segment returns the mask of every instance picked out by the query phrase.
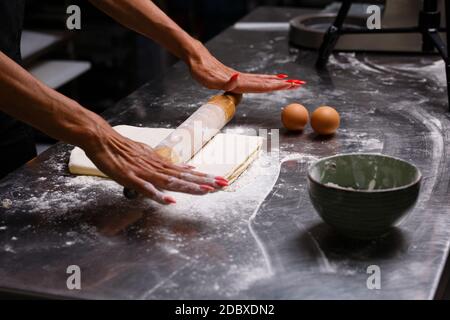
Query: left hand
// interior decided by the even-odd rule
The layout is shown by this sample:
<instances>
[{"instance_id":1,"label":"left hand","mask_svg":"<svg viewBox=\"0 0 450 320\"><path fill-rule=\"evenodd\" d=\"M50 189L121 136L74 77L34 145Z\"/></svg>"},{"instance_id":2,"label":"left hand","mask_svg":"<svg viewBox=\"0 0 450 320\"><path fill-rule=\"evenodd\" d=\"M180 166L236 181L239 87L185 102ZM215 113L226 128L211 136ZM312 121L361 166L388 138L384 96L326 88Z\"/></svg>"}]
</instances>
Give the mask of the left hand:
<instances>
[{"instance_id":1,"label":"left hand","mask_svg":"<svg viewBox=\"0 0 450 320\"><path fill-rule=\"evenodd\" d=\"M207 88L234 92L237 93L261 93L281 90L296 89L301 87L306 82L299 80L287 80L287 75L282 74L276 75L253 74L245 73L241 73L223 64L218 60L199 42L194 55L189 56L186 62L189 66L192 77L198 82Z\"/></svg>"}]
</instances>

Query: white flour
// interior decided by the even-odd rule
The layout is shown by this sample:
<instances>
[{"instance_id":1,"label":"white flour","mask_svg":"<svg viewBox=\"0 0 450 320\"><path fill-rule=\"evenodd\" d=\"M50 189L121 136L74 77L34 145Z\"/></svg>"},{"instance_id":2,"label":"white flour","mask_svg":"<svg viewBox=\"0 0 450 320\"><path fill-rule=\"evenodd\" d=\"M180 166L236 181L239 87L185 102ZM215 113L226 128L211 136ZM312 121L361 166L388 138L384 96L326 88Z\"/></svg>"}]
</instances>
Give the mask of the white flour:
<instances>
[{"instance_id":1,"label":"white flour","mask_svg":"<svg viewBox=\"0 0 450 320\"><path fill-rule=\"evenodd\" d=\"M1 202L2 207L7 209L11 207L12 205L12 201L9 199L3 199Z\"/></svg>"}]
</instances>

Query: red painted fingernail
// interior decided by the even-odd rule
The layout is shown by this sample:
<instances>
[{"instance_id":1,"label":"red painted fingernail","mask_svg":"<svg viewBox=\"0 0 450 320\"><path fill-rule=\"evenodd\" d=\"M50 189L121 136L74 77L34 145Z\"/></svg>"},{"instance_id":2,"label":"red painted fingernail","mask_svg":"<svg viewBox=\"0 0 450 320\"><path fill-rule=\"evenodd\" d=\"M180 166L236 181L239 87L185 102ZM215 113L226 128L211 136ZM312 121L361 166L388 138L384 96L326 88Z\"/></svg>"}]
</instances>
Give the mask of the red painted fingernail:
<instances>
[{"instance_id":1,"label":"red painted fingernail","mask_svg":"<svg viewBox=\"0 0 450 320\"><path fill-rule=\"evenodd\" d=\"M303 84L298 80L286 80L286 82L290 84L294 87L299 87Z\"/></svg>"},{"instance_id":2,"label":"red painted fingernail","mask_svg":"<svg viewBox=\"0 0 450 320\"><path fill-rule=\"evenodd\" d=\"M213 191L214 189L214 188L208 185L200 185L200 188L207 191Z\"/></svg>"},{"instance_id":3,"label":"red painted fingernail","mask_svg":"<svg viewBox=\"0 0 450 320\"><path fill-rule=\"evenodd\" d=\"M238 76L239 78L239 73L237 73L233 74L230 78L230 81L234 81L237 80Z\"/></svg>"},{"instance_id":4,"label":"red painted fingernail","mask_svg":"<svg viewBox=\"0 0 450 320\"><path fill-rule=\"evenodd\" d=\"M176 202L176 201L173 197L169 196L165 196L163 199L167 204L175 204Z\"/></svg>"},{"instance_id":5,"label":"red painted fingernail","mask_svg":"<svg viewBox=\"0 0 450 320\"><path fill-rule=\"evenodd\" d=\"M228 180L223 177L219 176L217 176L216 175L215 180L220 180L228 182Z\"/></svg>"},{"instance_id":6,"label":"red painted fingernail","mask_svg":"<svg viewBox=\"0 0 450 320\"><path fill-rule=\"evenodd\" d=\"M286 80L286 82L297 84L302 84L307 83L301 80L293 79L289 79L291 80Z\"/></svg>"},{"instance_id":7,"label":"red painted fingernail","mask_svg":"<svg viewBox=\"0 0 450 320\"><path fill-rule=\"evenodd\" d=\"M216 181L215 183L220 186L223 187L229 186L229 183L225 181L221 180L216 180Z\"/></svg>"},{"instance_id":8,"label":"red painted fingernail","mask_svg":"<svg viewBox=\"0 0 450 320\"><path fill-rule=\"evenodd\" d=\"M277 74L279 75L275 75L280 79L284 79L288 77L288 75L284 74Z\"/></svg>"}]
</instances>

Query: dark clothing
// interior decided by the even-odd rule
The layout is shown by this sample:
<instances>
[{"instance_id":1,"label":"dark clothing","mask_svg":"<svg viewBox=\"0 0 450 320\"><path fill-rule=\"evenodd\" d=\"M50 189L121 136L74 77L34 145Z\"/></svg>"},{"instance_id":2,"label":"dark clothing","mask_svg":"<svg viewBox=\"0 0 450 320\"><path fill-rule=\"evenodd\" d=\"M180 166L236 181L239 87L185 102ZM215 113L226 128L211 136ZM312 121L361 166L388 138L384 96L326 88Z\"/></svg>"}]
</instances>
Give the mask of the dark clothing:
<instances>
[{"instance_id":1,"label":"dark clothing","mask_svg":"<svg viewBox=\"0 0 450 320\"><path fill-rule=\"evenodd\" d=\"M29 160L36 156L36 152L32 129L21 122L14 119L0 111L0 179L8 173L19 167ZM20 44L25 4L25 0L0 0L0 51L15 61L20 64L21 62Z\"/></svg>"},{"instance_id":2,"label":"dark clothing","mask_svg":"<svg viewBox=\"0 0 450 320\"><path fill-rule=\"evenodd\" d=\"M0 50L14 60L19 63L21 59L20 48L20 41L22 30L24 12L25 0L0 0Z\"/></svg>"}]
</instances>

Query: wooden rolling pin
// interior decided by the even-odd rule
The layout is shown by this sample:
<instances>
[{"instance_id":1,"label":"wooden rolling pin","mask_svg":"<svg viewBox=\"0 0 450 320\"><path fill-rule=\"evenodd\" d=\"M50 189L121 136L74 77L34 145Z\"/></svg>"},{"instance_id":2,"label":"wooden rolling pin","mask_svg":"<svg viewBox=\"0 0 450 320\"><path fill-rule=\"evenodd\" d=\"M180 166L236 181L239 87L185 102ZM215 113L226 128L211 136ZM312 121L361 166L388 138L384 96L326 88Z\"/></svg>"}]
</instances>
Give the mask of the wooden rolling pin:
<instances>
[{"instance_id":1,"label":"wooden rolling pin","mask_svg":"<svg viewBox=\"0 0 450 320\"><path fill-rule=\"evenodd\" d=\"M220 95L214 96L205 104L198 109L166 138L157 145L154 149L156 152L173 163L186 163L212 138L233 118L237 106L242 99L242 95L229 92ZM132 199L138 196L137 192L128 188L124 188L124 193L125 197Z\"/></svg>"}]
</instances>

